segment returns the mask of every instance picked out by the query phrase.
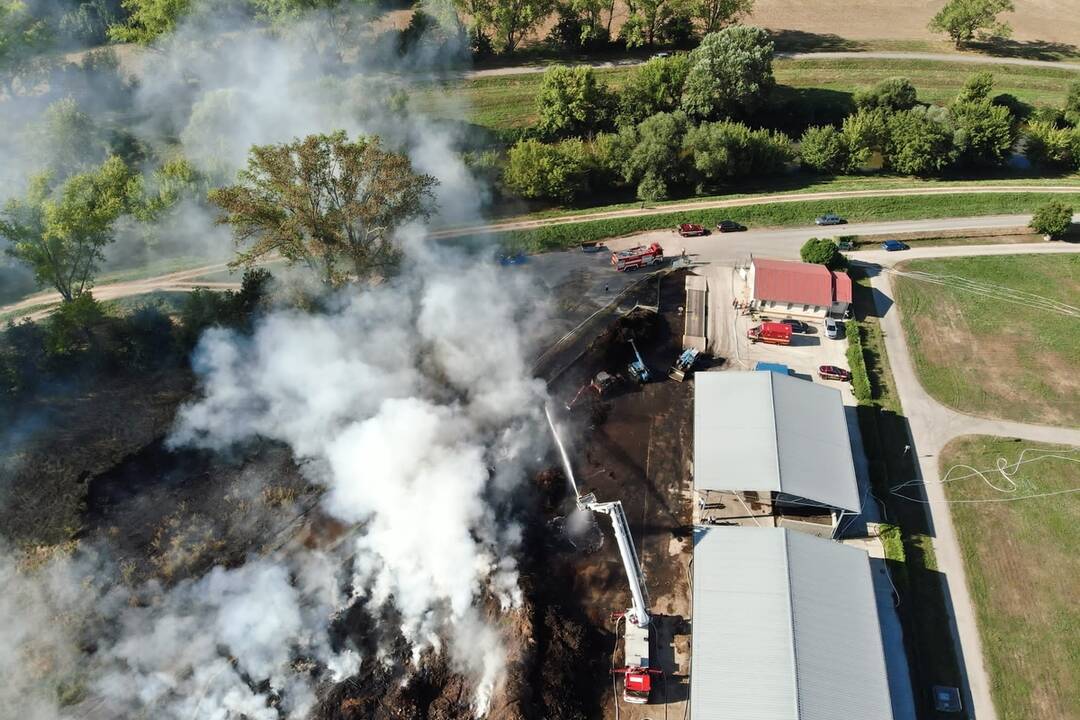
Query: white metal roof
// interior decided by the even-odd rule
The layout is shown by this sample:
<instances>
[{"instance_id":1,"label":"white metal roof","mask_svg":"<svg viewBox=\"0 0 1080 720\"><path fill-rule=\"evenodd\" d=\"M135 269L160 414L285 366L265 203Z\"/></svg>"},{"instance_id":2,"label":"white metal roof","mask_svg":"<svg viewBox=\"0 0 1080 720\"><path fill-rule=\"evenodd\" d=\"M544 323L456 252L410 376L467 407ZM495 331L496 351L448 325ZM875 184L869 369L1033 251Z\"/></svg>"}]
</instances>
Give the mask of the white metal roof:
<instances>
[{"instance_id":1,"label":"white metal roof","mask_svg":"<svg viewBox=\"0 0 1080 720\"><path fill-rule=\"evenodd\" d=\"M694 479L696 490L776 491L836 508L857 511L861 506L843 402L839 390L801 379L770 372L702 372L695 374L694 443Z\"/></svg>"},{"instance_id":2,"label":"white metal roof","mask_svg":"<svg viewBox=\"0 0 1080 720\"><path fill-rule=\"evenodd\" d=\"M764 527L719 527L696 530L694 553L690 720L893 720L891 700L868 556L864 551L796 531Z\"/></svg>"}]
</instances>

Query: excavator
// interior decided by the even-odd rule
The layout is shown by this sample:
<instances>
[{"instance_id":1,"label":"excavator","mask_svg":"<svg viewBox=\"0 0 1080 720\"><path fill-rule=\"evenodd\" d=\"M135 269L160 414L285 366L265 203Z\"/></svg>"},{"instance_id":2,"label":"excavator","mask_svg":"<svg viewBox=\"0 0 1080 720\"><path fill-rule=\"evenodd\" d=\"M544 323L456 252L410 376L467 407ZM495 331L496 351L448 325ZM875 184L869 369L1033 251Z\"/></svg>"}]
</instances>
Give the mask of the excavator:
<instances>
[{"instance_id":1,"label":"excavator","mask_svg":"<svg viewBox=\"0 0 1080 720\"><path fill-rule=\"evenodd\" d=\"M648 704L652 682L651 675L660 671L650 668L650 626L651 618L647 609L649 601L640 563L621 501L599 502L593 492L577 498L578 508L607 515L611 521L621 558L631 591L632 606L621 614L625 621L624 638L624 668L616 671L623 675L623 701L635 704Z\"/></svg>"}]
</instances>

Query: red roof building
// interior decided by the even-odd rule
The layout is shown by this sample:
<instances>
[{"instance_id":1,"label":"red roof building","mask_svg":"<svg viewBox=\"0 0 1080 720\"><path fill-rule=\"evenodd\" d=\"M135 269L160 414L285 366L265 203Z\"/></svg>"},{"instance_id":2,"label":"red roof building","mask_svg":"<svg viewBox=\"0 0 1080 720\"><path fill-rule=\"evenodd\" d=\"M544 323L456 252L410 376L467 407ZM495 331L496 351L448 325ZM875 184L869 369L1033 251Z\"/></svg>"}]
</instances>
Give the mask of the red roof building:
<instances>
[{"instance_id":1,"label":"red roof building","mask_svg":"<svg viewBox=\"0 0 1080 720\"><path fill-rule=\"evenodd\" d=\"M806 315L822 317L830 313L843 315L852 301L852 283L847 273L831 271L822 265L788 261L754 258L747 278L753 300L758 309L791 315Z\"/></svg>"}]
</instances>

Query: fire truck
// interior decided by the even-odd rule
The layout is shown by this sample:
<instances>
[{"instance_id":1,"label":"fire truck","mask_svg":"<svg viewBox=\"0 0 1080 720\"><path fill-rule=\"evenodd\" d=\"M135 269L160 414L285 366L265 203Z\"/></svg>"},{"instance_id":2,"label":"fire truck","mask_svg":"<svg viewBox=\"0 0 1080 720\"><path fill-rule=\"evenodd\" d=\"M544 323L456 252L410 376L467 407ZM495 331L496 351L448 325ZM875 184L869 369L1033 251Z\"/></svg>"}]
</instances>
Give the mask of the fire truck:
<instances>
[{"instance_id":1,"label":"fire truck","mask_svg":"<svg viewBox=\"0 0 1080 720\"><path fill-rule=\"evenodd\" d=\"M655 242L648 246L638 246L621 251L613 251L611 257L611 264L619 271L628 271L657 264L664 260L663 248Z\"/></svg>"}]
</instances>

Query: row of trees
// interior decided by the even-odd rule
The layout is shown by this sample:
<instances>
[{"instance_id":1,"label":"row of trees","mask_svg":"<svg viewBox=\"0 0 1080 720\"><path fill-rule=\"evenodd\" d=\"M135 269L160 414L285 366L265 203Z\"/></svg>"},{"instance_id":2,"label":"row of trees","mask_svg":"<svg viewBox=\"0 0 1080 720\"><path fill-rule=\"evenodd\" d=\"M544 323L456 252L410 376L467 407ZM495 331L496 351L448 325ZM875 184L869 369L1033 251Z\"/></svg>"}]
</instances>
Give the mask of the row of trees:
<instances>
[{"instance_id":1,"label":"row of trees","mask_svg":"<svg viewBox=\"0 0 1080 720\"><path fill-rule=\"evenodd\" d=\"M690 53L652 59L634 71L618 94L599 81L591 67L553 66L545 72L536 100L538 119L536 132L543 139L587 137L599 132L632 126L657 113L681 111L694 121L736 117L748 118L761 108L775 84L772 68L774 46L766 31L756 27L736 25L705 36L699 46Z\"/></svg>"},{"instance_id":2,"label":"row of trees","mask_svg":"<svg viewBox=\"0 0 1080 720\"><path fill-rule=\"evenodd\" d=\"M636 125L625 126L616 133L603 133L588 141L576 138L545 144L535 139L520 141L509 151L504 176L505 185L521 196L567 202L601 188L626 187L635 189L638 199L652 201L669 197L673 191L694 189L700 191L709 186L742 178L770 176L780 173L795 156L791 140L781 133L767 130L753 130L742 123L724 120L694 125L683 111L657 113Z\"/></svg>"},{"instance_id":3,"label":"row of trees","mask_svg":"<svg viewBox=\"0 0 1080 720\"><path fill-rule=\"evenodd\" d=\"M349 139L343 131L328 135L313 135L290 143L252 147L248 168L240 173L236 184L212 190L207 199L221 210L220 221L231 226L240 250L234 264L249 267L271 254L311 266L325 283L336 286L348 280L392 273L400 256L391 236L401 225L431 212L435 178L414 172L408 157L383 148L377 137ZM55 288L65 303L76 302L90 291L107 245L114 241L116 224L122 216L139 221L159 221L182 197L194 195L201 184L188 163L180 159L166 163L148 179L134 172L121 158L112 155L96 166L78 162L45 171L33 180L25 197L9 201L0 214L0 238L7 242L6 253L31 268L40 284Z\"/></svg>"},{"instance_id":4,"label":"row of trees","mask_svg":"<svg viewBox=\"0 0 1080 720\"><path fill-rule=\"evenodd\" d=\"M950 169L1000 166L1007 161L1019 135L1021 123L1008 96L991 97L993 78L989 73L980 73L971 77L949 107L924 106L917 103L916 90L906 78L895 78L884 81L874 88L856 95L857 111L845 119L841 127L823 126L808 128L800 140L800 159L803 166L814 171L828 173L856 172L865 168L875 154L880 155L884 167L902 174L935 175Z\"/></svg>"}]
</instances>

